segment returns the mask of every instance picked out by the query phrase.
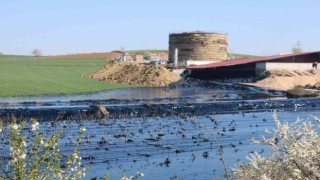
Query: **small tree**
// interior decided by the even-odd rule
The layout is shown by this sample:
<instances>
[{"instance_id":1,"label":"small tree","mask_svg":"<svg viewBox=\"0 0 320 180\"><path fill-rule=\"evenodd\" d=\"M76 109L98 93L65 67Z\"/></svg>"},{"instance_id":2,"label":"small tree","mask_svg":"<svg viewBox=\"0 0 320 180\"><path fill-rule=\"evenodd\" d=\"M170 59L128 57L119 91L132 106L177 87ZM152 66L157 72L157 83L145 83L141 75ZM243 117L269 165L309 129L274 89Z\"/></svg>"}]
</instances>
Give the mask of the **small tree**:
<instances>
[{"instance_id":1,"label":"small tree","mask_svg":"<svg viewBox=\"0 0 320 180\"><path fill-rule=\"evenodd\" d=\"M252 154L249 158L250 162L247 164L242 164L233 172L237 180L245 180L249 179L254 180L266 180L303 179L307 179L311 180L320 179L320 137L319 133L320 127L320 119L314 116L314 121L297 119L299 120L290 124L286 122L281 124L275 114L274 118L277 128L271 131L266 130L268 137L262 136L260 140L252 140L256 144L268 145L272 151L271 155L268 157L262 157L257 153Z\"/></svg>"},{"instance_id":2,"label":"small tree","mask_svg":"<svg viewBox=\"0 0 320 180\"><path fill-rule=\"evenodd\" d=\"M302 48L301 47L302 44L298 41L296 44L296 45L297 46L292 48L292 53L295 54L303 52Z\"/></svg>"},{"instance_id":3,"label":"small tree","mask_svg":"<svg viewBox=\"0 0 320 180\"><path fill-rule=\"evenodd\" d=\"M86 130L84 127L80 129L78 138L75 142L75 147L72 154L66 157L66 161L60 161L64 156L60 151L60 146L58 143L62 135L62 131L56 133L50 137L45 137L39 130L39 123L32 118L30 122L24 121L20 124L16 124L17 119L12 118L10 126L9 138L10 148L10 157L9 162L4 163L0 161L0 179L18 179L16 180L30 179L82 179L90 168L81 166L81 157L78 148L82 141L83 135ZM22 134L22 129L27 128L31 134L31 140ZM5 128L0 120L0 133L2 137L5 132Z\"/></svg>"},{"instance_id":4,"label":"small tree","mask_svg":"<svg viewBox=\"0 0 320 180\"><path fill-rule=\"evenodd\" d=\"M36 57L38 57L42 55L42 50L38 49L34 49L32 52L32 56L33 55Z\"/></svg>"},{"instance_id":5,"label":"small tree","mask_svg":"<svg viewBox=\"0 0 320 180\"><path fill-rule=\"evenodd\" d=\"M295 54L301 53L304 51L299 47L293 47L292 49L292 53Z\"/></svg>"}]
</instances>

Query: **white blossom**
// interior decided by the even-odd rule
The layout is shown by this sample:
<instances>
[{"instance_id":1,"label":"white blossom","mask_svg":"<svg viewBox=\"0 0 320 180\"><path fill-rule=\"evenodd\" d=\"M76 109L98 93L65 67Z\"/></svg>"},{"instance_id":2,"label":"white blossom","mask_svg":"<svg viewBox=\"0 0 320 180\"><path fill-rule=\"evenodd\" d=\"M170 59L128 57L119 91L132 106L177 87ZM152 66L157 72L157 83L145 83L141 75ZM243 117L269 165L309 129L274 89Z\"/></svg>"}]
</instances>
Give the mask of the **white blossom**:
<instances>
[{"instance_id":1,"label":"white blossom","mask_svg":"<svg viewBox=\"0 0 320 180\"><path fill-rule=\"evenodd\" d=\"M23 174L20 173L19 176L29 177L30 179L34 179L42 176L43 179L48 179L51 174L58 179L82 179L85 175L85 174L89 169L88 167L82 168L79 155L79 152L75 149L74 153L70 156L73 157L67 162L71 164L67 167L68 171L64 171L60 169L54 172L51 170L55 170L57 162L56 155L59 155L59 147L58 143L60 138L59 134L55 135L50 138L46 140L42 135L38 133L34 133L30 139L23 136L19 130L21 128L25 126L25 122L21 126L17 124L13 123L10 126L11 130L10 135L10 153L11 159L8 164L8 167L15 169L18 167ZM33 167L28 167L29 160L32 163L39 163L37 158L32 158L32 152L31 148L27 148L26 149L27 145L33 147L39 144L43 145L47 148L37 147L41 149L36 149L36 153L44 154L48 154L47 158L49 162L43 162L46 163L43 167L48 169L50 175L46 175L40 174L43 172L36 172L36 174L29 174L30 172L34 173L35 168L32 170ZM39 123L34 120L31 120L31 130L36 131L39 127ZM81 130L83 132L87 130L83 127ZM2 127L0 124L0 132L2 132ZM26 139L30 140L27 144L25 140ZM24 159L28 159L28 163L24 161ZM44 151L44 153L41 152ZM14 177L11 178L14 179Z\"/></svg>"},{"instance_id":2,"label":"white blossom","mask_svg":"<svg viewBox=\"0 0 320 180\"><path fill-rule=\"evenodd\" d=\"M261 176L261 180L272 180L266 176L266 174L264 174Z\"/></svg>"},{"instance_id":3,"label":"white blossom","mask_svg":"<svg viewBox=\"0 0 320 180\"><path fill-rule=\"evenodd\" d=\"M135 176L132 176L128 177L124 176L119 180L134 180L138 178L139 176L143 176L145 175L141 172L137 172Z\"/></svg>"},{"instance_id":4,"label":"white blossom","mask_svg":"<svg viewBox=\"0 0 320 180\"><path fill-rule=\"evenodd\" d=\"M138 175L143 177L145 175L141 172L137 172L137 176Z\"/></svg>"},{"instance_id":5,"label":"white blossom","mask_svg":"<svg viewBox=\"0 0 320 180\"><path fill-rule=\"evenodd\" d=\"M20 126L16 124L12 124L11 127L13 130L17 130L19 127Z\"/></svg>"},{"instance_id":6,"label":"white blossom","mask_svg":"<svg viewBox=\"0 0 320 180\"><path fill-rule=\"evenodd\" d=\"M32 126L32 131L35 131L39 129L39 123L38 122L34 122L31 126Z\"/></svg>"},{"instance_id":7,"label":"white blossom","mask_svg":"<svg viewBox=\"0 0 320 180\"><path fill-rule=\"evenodd\" d=\"M22 143L24 147L27 147L27 145L25 141L22 142Z\"/></svg>"},{"instance_id":8,"label":"white blossom","mask_svg":"<svg viewBox=\"0 0 320 180\"><path fill-rule=\"evenodd\" d=\"M254 179L266 179L264 180L273 179L320 179L320 138L319 134L320 130L320 123L317 117L314 125L311 120L303 120L299 119L295 122L290 124L286 122L281 123L279 119L275 116L274 117L277 128L271 131L268 131L268 137L261 137L261 139L253 141L253 143L258 144L268 145L273 152L270 156L266 158L262 157L255 153L249 157L250 163L246 164L242 164L233 172L237 179L241 180Z\"/></svg>"},{"instance_id":9,"label":"white blossom","mask_svg":"<svg viewBox=\"0 0 320 180\"><path fill-rule=\"evenodd\" d=\"M78 157L77 153L74 153L73 156L75 159L78 159Z\"/></svg>"},{"instance_id":10,"label":"white blossom","mask_svg":"<svg viewBox=\"0 0 320 180\"><path fill-rule=\"evenodd\" d=\"M25 159L26 157L26 155L27 154L23 153L19 156L17 156L21 159Z\"/></svg>"}]
</instances>

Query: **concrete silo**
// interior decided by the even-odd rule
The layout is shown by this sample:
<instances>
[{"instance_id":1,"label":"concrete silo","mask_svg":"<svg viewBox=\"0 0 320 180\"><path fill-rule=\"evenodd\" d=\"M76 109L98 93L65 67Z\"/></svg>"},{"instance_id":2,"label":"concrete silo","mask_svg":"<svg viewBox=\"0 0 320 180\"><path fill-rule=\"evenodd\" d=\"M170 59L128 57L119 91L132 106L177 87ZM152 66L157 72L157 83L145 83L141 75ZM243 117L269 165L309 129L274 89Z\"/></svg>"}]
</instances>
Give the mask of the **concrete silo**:
<instances>
[{"instance_id":1,"label":"concrete silo","mask_svg":"<svg viewBox=\"0 0 320 180\"><path fill-rule=\"evenodd\" d=\"M205 32L196 31L196 32L172 33L169 36L169 62L174 63L175 52L178 48L178 66L187 64L187 60L197 61L201 63L201 62L216 61L223 61L228 59L228 45L227 41L228 39L227 34L221 34L217 33Z\"/></svg>"}]
</instances>

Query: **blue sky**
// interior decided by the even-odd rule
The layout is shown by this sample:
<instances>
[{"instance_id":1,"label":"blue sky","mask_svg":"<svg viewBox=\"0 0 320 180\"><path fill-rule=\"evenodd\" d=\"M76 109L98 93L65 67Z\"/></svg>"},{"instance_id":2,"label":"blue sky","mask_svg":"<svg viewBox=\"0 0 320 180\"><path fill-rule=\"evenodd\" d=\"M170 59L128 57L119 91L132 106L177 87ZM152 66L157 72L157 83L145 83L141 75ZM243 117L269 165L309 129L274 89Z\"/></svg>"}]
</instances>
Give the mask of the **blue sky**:
<instances>
[{"instance_id":1,"label":"blue sky","mask_svg":"<svg viewBox=\"0 0 320 180\"><path fill-rule=\"evenodd\" d=\"M200 30L213 32L228 33L229 37L229 48L231 52L238 53L260 55L269 55L290 52L292 47L300 40L304 51L315 51L320 50L320 1L316 0L219 0L134 0L90 0L56 0L52 1L38 0L0 0L0 52L7 54L31 54L32 49L38 48L42 50L44 55L51 55L75 53L103 52L116 50L122 47L126 50L137 49L168 49L168 33Z\"/></svg>"}]
</instances>

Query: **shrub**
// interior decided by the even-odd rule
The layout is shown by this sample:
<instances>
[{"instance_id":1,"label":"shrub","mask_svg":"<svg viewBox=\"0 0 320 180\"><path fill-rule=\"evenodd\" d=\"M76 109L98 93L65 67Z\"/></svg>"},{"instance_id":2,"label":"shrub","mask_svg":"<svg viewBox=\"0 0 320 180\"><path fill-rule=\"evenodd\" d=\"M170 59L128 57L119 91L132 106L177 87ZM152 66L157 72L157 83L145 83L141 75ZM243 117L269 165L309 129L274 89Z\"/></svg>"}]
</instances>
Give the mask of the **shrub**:
<instances>
[{"instance_id":1,"label":"shrub","mask_svg":"<svg viewBox=\"0 0 320 180\"><path fill-rule=\"evenodd\" d=\"M9 143L10 141L10 159L4 168L2 162L0 165L1 170L0 175L0 179L15 179L19 180L26 179L31 179L35 180L42 179L81 179L89 169L89 167L81 168L81 158L78 150L77 149L82 140L82 136L86 129L82 127L79 132L79 137L76 142L76 146L72 154L67 157L64 163L61 162L62 154L59 153L59 147L58 142L60 139L62 131L61 131L46 139L38 130L39 128L39 123L33 119L28 124L25 120L21 124L17 124L15 118L13 118L10 128ZM25 137L21 135L21 130L26 127L30 127L32 135L30 143L26 144ZM0 123L0 133L4 133L2 125Z\"/></svg>"},{"instance_id":2,"label":"shrub","mask_svg":"<svg viewBox=\"0 0 320 180\"><path fill-rule=\"evenodd\" d=\"M295 122L290 124L285 121L282 125L275 114L274 118L277 128L270 132L266 129L266 133L271 135L267 138L262 136L260 140L253 140L253 143L267 145L272 149L272 153L269 157L265 158L256 153L250 155L250 162L247 164L241 164L238 168L234 170L234 174L237 179L258 179L286 180L291 179L320 179L320 147L319 126L320 122L318 118L314 116L314 123L310 120L303 120L299 119Z\"/></svg>"}]
</instances>

